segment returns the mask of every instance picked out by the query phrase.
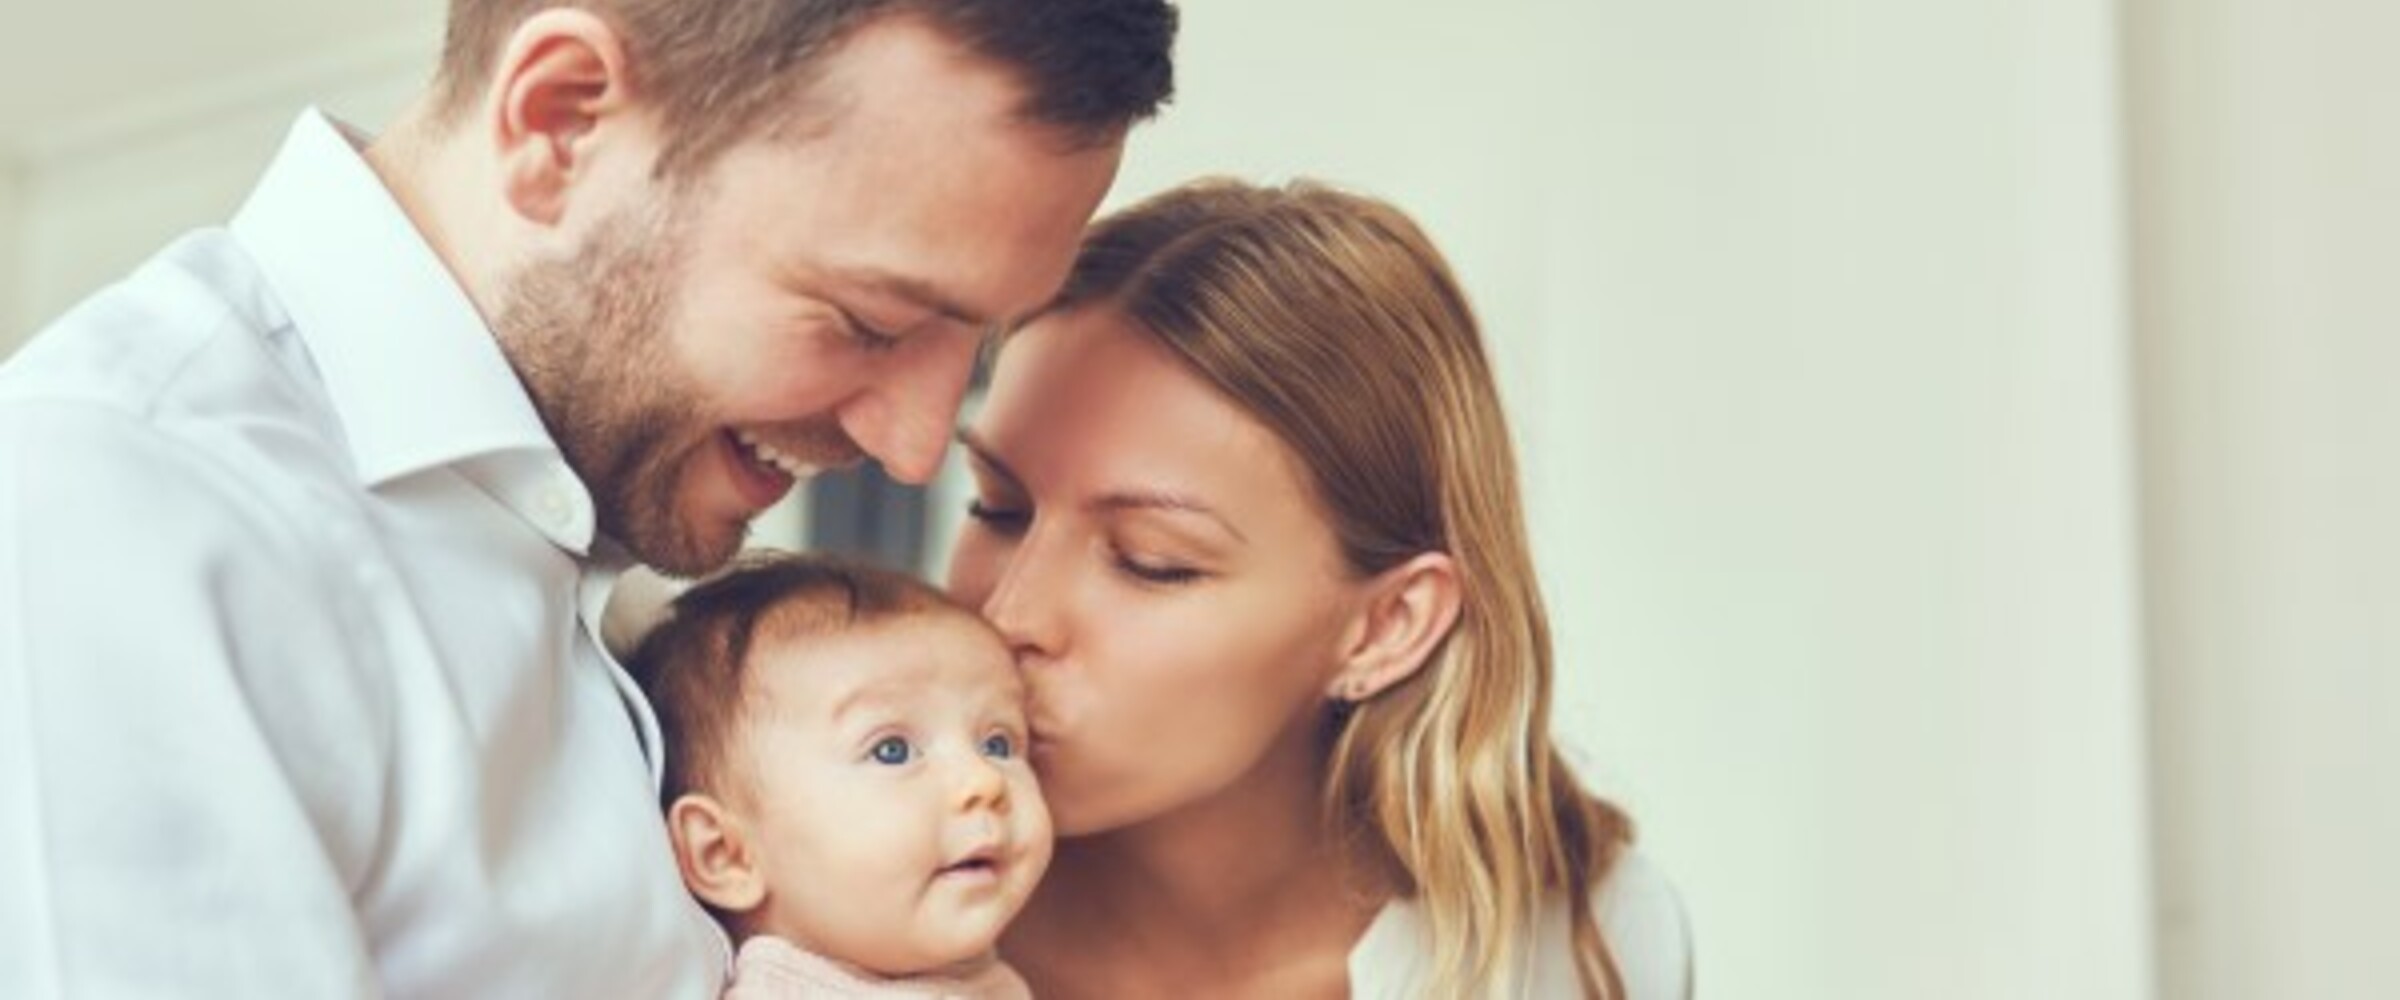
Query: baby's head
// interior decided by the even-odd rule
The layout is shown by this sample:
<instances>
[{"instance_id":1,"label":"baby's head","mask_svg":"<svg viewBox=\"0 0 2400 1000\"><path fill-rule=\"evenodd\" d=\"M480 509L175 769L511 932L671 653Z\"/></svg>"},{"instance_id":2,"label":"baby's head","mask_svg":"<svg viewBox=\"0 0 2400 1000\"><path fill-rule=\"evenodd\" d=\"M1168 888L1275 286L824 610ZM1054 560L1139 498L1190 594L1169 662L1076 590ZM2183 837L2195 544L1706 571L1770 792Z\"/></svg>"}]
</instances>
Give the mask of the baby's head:
<instances>
[{"instance_id":1,"label":"baby's head","mask_svg":"<svg viewBox=\"0 0 2400 1000\"><path fill-rule=\"evenodd\" d=\"M1051 857L1051 823L1027 759L1023 691L1004 642L980 618L905 575L824 558L786 554L750 557L681 595L632 658L632 669L653 702L664 734L666 816L685 882L739 940L766 933L883 976L920 974L985 954L1027 898Z\"/></svg>"}]
</instances>

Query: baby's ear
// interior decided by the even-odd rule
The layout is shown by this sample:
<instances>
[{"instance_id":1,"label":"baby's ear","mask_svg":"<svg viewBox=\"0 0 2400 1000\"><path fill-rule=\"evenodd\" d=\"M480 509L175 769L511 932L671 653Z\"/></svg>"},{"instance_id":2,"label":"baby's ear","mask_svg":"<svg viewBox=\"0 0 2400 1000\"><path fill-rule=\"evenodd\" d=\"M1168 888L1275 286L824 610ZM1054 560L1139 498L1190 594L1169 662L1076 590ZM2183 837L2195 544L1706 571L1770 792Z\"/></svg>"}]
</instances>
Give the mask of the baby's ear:
<instances>
[{"instance_id":1,"label":"baby's ear","mask_svg":"<svg viewBox=\"0 0 2400 1000\"><path fill-rule=\"evenodd\" d=\"M669 809L666 820L682 877L691 894L720 911L737 914L754 910L765 900L766 885L741 822L718 801L704 794L693 793L680 796Z\"/></svg>"}]
</instances>

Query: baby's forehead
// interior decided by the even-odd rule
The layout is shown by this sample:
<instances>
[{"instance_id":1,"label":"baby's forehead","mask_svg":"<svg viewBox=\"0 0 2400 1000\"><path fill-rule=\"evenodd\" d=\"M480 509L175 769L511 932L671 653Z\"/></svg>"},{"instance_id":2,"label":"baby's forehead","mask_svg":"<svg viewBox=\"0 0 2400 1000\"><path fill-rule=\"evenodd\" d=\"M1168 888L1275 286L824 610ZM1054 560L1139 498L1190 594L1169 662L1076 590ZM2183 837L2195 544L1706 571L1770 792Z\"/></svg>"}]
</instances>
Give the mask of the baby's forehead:
<instances>
[{"instance_id":1,"label":"baby's forehead","mask_svg":"<svg viewBox=\"0 0 2400 1000\"><path fill-rule=\"evenodd\" d=\"M1013 704L1023 698L1023 687L1005 643L983 620L964 610L936 607L838 627L762 630L761 641L752 651L752 677L769 682L753 688L777 701L789 699L804 702L828 714L865 704L890 710L981 700Z\"/></svg>"},{"instance_id":2,"label":"baby's forehead","mask_svg":"<svg viewBox=\"0 0 2400 1000\"><path fill-rule=\"evenodd\" d=\"M920 605L862 615L818 601L786 601L763 614L758 638L763 642L809 646L838 641L897 650L939 641L1006 656L1007 644L994 627L974 612L945 602Z\"/></svg>"}]
</instances>

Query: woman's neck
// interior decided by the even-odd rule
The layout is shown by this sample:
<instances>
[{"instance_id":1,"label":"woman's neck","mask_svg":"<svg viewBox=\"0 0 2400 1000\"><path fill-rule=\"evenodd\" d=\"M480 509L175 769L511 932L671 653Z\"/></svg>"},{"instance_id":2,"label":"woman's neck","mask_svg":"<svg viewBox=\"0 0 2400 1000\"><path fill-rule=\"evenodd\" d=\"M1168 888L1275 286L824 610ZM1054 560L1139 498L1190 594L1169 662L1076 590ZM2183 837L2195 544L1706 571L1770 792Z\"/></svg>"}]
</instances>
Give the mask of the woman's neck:
<instances>
[{"instance_id":1,"label":"woman's neck","mask_svg":"<svg viewBox=\"0 0 2400 1000\"><path fill-rule=\"evenodd\" d=\"M1321 769L1316 753L1306 753L1287 766L1265 765L1217 796L1128 828L1059 842L1053 866L1002 950L1037 967L1051 943L1072 948L1082 961L1146 971L1145 979L1200 982L1227 975L1237 982L1279 978L1286 971L1346 963L1347 953L1392 893L1364 860L1342 851L1321 820Z\"/></svg>"},{"instance_id":2,"label":"woman's neck","mask_svg":"<svg viewBox=\"0 0 2400 1000\"><path fill-rule=\"evenodd\" d=\"M1278 911L1283 898L1320 898L1325 889L1344 880L1337 855L1308 810L1268 811L1201 807L1126 830L1061 842L1056 863L1060 887L1098 905L1125 900L1130 918L1172 917L1183 932L1214 936L1215 929L1255 927L1260 914Z\"/></svg>"}]
</instances>

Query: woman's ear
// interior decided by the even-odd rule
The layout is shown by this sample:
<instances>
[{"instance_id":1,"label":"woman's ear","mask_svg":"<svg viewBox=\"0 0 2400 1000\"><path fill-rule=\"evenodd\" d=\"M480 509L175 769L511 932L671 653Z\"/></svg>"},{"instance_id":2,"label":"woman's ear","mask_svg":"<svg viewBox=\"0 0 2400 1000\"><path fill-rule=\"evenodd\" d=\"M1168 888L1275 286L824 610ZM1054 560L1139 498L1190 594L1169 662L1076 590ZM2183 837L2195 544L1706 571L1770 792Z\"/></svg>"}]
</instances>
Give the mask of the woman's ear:
<instances>
[{"instance_id":1,"label":"woman's ear","mask_svg":"<svg viewBox=\"0 0 2400 1000\"><path fill-rule=\"evenodd\" d=\"M1341 665L1327 691L1328 698L1355 703L1368 700L1423 669L1437 645L1451 633L1460 614L1462 593L1455 561L1446 553L1428 551L1379 574L1367 584L1364 603L1346 637Z\"/></svg>"},{"instance_id":2,"label":"woman's ear","mask_svg":"<svg viewBox=\"0 0 2400 1000\"><path fill-rule=\"evenodd\" d=\"M489 88L487 111L505 199L523 218L551 226L563 219L576 179L590 172L591 138L604 122L633 120L627 57L621 37L605 20L576 7L555 7L527 17L507 41Z\"/></svg>"},{"instance_id":3,"label":"woman's ear","mask_svg":"<svg viewBox=\"0 0 2400 1000\"><path fill-rule=\"evenodd\" d=\"M750 912L765 902L766 884L740 823L716 798L694 792L680 797L668 808L667 819L672 846L685 884L693 895L720 911L737 914Z\"/></svg>"}]
</instances>

